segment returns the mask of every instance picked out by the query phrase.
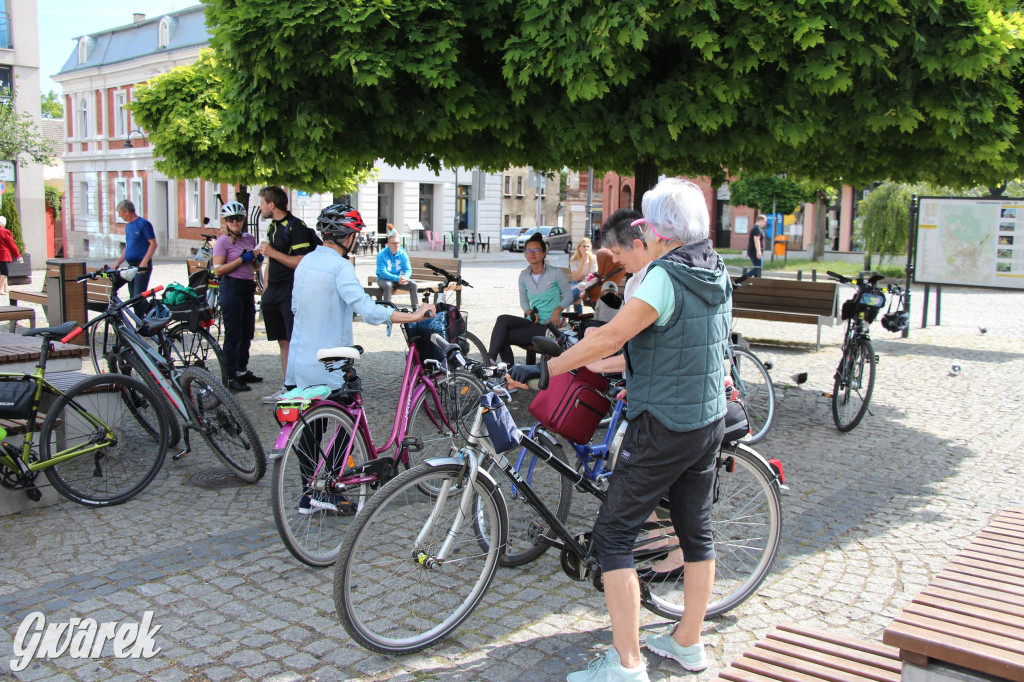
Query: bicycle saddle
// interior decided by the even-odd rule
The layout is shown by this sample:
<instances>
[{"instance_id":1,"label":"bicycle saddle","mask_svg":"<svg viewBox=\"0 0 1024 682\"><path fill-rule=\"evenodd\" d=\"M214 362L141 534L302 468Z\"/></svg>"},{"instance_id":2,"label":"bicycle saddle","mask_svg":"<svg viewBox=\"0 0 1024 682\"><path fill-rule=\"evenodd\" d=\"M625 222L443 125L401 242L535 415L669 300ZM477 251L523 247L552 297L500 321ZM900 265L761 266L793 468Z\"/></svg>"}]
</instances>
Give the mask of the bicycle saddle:
<instances>
[{"instance_id":1,"label":"bicycle saddle","mask_svg":"<svg viewBox=\"0 0 1024 682\"><path fill-rule=\"evenodd\" d=\"M363 351L362 347L356 346L351 347L340 347L321 349L317 351L316 359L321 362L331 362L346 359L356 359Z\"/></svg>"},{"instance_id":2,"label":"bicycle saddle","mask_svg":"<svg viewBox=\"0 0 1024 682\"><path fill-rule=\"evenodd\" d=\"M77 321L68 321L59 325L51 327L41 327L27 330L21 335L28 336L43 336L51 340L58 340L64 337L78 326Z\"/></svg>"}]
</instances>

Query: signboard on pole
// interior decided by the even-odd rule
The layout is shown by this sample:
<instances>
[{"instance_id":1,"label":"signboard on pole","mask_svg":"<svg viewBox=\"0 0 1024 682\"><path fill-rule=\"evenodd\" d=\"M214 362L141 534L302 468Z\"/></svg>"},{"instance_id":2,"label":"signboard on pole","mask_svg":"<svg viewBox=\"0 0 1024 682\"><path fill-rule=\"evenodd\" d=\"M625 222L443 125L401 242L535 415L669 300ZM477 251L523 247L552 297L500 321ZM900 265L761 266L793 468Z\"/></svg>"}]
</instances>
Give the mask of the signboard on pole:
<instances>
[{"instance_id":1,"label":"signboard on pole","mask_svg":"<svg viewBox=\"0 0 1024 682\"><path fill-rule=\"evenodd\" d=\"M16 164L12 161L1 160L0 163L0 181L9 182L16 182Z\"/></svg>"},{"instance_id":2,"label":"signboard on pole","mask_svg":"<svg viewBox=\"0 0 1024 682\"><path fill-rule=\"evenodd\" d=\"M914 281L920 283L1024 289L1024 198L920 197L914 251Z\"/></svg>"}]
</instances>

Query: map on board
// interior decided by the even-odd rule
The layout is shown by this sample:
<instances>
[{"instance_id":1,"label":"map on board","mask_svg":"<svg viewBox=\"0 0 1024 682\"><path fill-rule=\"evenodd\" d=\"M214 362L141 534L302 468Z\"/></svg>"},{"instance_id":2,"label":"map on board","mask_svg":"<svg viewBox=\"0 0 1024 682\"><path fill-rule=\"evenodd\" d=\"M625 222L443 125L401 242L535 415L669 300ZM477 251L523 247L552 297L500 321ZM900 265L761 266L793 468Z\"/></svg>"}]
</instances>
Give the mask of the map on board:
<instances>
[{"instance_id":1,"label":"map on board","mask_svg":"<svg viewBox=\"0 0 1024 682\"><path fill-rule=\"evenodd\" d=\"M919 199L917 242L915 257L915 281L922 283L1014 288L1024 288L1024 199L924 198Z\"/></svg>"}]
</instances>

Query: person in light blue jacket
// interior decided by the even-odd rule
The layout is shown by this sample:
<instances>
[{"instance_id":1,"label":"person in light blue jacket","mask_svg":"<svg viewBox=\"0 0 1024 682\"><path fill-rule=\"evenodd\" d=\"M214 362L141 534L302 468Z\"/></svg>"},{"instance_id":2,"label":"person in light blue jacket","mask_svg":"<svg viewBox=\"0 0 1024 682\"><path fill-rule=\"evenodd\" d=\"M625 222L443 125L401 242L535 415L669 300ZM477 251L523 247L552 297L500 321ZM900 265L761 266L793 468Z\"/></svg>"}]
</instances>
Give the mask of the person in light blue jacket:
<instances>
[{"instance_id":1,"label":"person in light blue jacket","mask_svg":"<svg viewBox=\"0 0 1024 682\"><path fill-rule=\"evenodd\" d=\"M387 248L381 250L377 256L376 267L377 284L381 287L383 300L391 302L393 289L407 289L410 293L412 306L415 310L417 303L417 283L411 280L412 268L408 254L400 245L400 239L397 232L390 231L387 238Z\"/></svg>"},{"instance_id":2,"label":"person in light blue jacket","mask_svg":"<svg viewBox=\"0 0 1024 682\"><path fill-rule=\"evenodd\" d=\"M376 304L363 290L348 255L354 248L364 224L358 211L346 204L334 204L324 209L318 218L316 227L324 243L302 259L295 271L292 304L294 323L288 358L286 388L326 385L332 389L340 388L344 382L340 373L331 373L315 358L318 349L353 345L353 313L359 313L365 322L376 325L387 324L389 335L392 323L408 323L422 320L435 310L434 305L422 305L413 313L400 312L390 307Z\"/></svg>"}]
</instances>

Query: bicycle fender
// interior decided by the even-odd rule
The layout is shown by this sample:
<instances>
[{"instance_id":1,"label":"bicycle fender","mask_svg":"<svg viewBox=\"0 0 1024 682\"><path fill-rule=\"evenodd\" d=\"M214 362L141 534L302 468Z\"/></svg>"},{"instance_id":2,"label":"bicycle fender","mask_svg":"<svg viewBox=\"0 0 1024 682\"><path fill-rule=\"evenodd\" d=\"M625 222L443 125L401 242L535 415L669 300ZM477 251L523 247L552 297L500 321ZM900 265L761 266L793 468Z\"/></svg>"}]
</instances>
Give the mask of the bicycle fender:
<instances>
[{"instance_id":1,"label":"bicycle fender","mask_svg":"<svg viewBox=\"0 0 1024 682\"><path fill-rule=\"evenodd\" d=\"M283 426L277 437L275 444L268 457L271 461L279 459L283 456L288 440L295 426L298 422L294 422Z\"/></svg>"},{"instance_id":2,"label":"bicycle fender","mask_svg":"<svg viewBox=\"0 0 1024 682\"><path fill-rule=\"evenodd\" d=\"M759 453L749 446L746 445L741 442L737 442L736 447L741 448L754 458L758 465L762 467L772 480L775 485L781 489L788 490L781 478L781 462L779 470L775 467Z\"/></svg>"},{"instance_id":3,"label":"bicycle fender","mask_svg":"<svg viewBox=\"0 0 1024 682\"><path fill-rule=\"evenodd\" d=\"M465 459L454 457L439 458L429 459L423 462L423 465L434 467L438 467L446 465L455 464L462 466L467 464ZM489 480L491 484L498 486L495 478L486 470L482 466L478 470L478 476L482 476Z\"/></svg>"}]
</instances>

